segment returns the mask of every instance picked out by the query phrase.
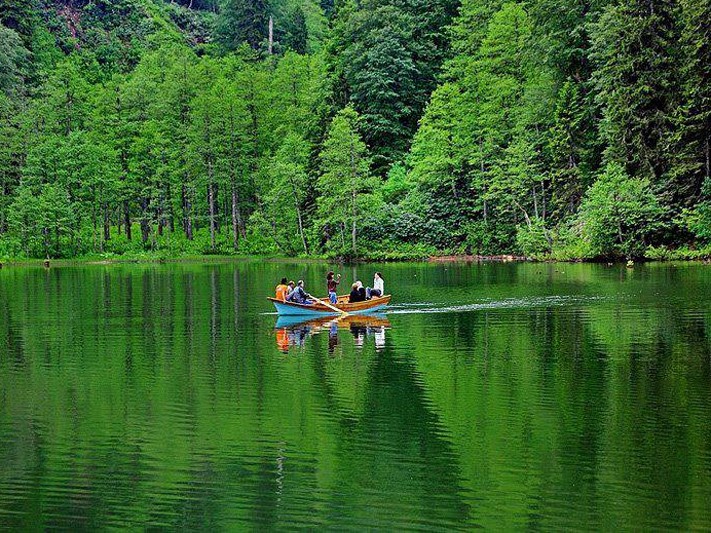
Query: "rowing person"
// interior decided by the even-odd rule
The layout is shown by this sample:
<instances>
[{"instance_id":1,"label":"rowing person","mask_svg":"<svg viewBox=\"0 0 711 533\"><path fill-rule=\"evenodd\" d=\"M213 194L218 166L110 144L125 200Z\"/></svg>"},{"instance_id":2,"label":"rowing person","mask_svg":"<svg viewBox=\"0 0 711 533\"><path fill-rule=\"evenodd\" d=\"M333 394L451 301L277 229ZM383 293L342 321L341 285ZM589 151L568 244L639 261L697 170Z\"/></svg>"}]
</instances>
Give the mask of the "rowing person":
<instances>
[{"instance_id":1,"label":"rowing person","mask_svg":"<svg viewBox=\"0 0 711 533\"><path fill-rule=\"evenodd\" d=\"M304 280L299 280L296 285L296 286L290 295L289 301L296 303L308 305L314 303L308 299L308 296L304 289Z\"/></svg>"}]
</instances>

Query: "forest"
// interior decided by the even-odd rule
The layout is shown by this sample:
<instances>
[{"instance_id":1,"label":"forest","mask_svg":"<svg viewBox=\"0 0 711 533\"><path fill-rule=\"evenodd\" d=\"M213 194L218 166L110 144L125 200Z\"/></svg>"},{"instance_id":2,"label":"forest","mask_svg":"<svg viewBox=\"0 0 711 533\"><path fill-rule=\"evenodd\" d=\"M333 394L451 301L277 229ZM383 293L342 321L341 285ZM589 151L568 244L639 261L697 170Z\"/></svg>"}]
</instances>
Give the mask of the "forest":
<instances>
[{"instance_id":1,"label":"forest","mask_svg":"<svg viewBox=\"0 0 711 533\"><path fill-rule=\"evenodd\" d=\"M0 258L173 257L212 254L397 260L444 254L516 254L538 259L711 258L711 0L0 0Z\"/></svg>"}]
</instances>

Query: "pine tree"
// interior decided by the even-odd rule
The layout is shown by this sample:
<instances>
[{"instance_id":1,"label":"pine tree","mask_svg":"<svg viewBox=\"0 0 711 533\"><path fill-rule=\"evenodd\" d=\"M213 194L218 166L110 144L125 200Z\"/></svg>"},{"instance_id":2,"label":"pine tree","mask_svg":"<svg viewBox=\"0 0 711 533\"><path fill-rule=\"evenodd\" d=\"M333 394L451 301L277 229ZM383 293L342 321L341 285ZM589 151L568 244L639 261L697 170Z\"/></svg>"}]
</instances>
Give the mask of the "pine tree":
<instances>
[{"instance_id":1,"label":"pine tree","mask_svg":"<svg viewBox=\"0 0 711 533\"><path fill-rule=\"evenodd\" d=\"M335 97L351 103L363 118L363 136L374 155L374 167L377 173L384 174L389 164L403 157L417 126L417 122L435 85L435 81L447 49L445 30L451 19L455 3L449 0L430 1L426 7L417 1L395 2L376 2L370 0L363 3L347 2L339 8L332 49Z\"/></svg>"},{"instance_id":2,"label":"pine tree","mask_svg":"<svg viewBox=\"0 0 711 533\"><path fill-rule=\"evenodd\" d=\"M674 14L674 2L655 0L631 0L607 8L593 28L593 55L596 65L594 76L599 101L603 109L602 134L608 145L606 159L623 164L631 175L648 178L664 190L666 204L678 205L689 192L686 184L671 180L673 157L669 150L674 133L673 115L679 103L678 93L675 89L675 43L678 37Z\"/></svg>"},{"instance_id":3,"label":"pine tree","mask_svg":"<svg viewBox=\"0 0 711 533\"><path fill-rule=\"evenodd\" d=\"M260 48L267 37L269 16L269 3L265 0L225 0L219 14L216 30L216 38L225 50L235 50L245 42L255 50Z\"/></svg>"},{"instance_id":4,"label":"pine tree","mask_svg":"<svg viewBox=\"0 0 711 533\"><path fill-rule=\"evenodd\" d=\"M284 43L287 48L299 54L306 54L308 47L308 31L306 23L306 19L303 8L299 5L293 7L288 15L284 40Z\"/></svg>"},{"instance_id":5,"label":"pine tree","mask_svg":"<svg viewBox=\"0 0 711 533\"><path fill-rule=\"evenodd\" d=\"M678 142L674 147L678 154L680 170L682 174L679 178L686 181L689 194L686 200L687 205L692 205L699 195L705 182L711 182L711 0L685 0L681 2L680 17L682 26L681 51L682 64L680 77L683 82L683 103L680 107ZM704 201L711 201L711 198L705 198Z\"/></svg>"}]
</instances>

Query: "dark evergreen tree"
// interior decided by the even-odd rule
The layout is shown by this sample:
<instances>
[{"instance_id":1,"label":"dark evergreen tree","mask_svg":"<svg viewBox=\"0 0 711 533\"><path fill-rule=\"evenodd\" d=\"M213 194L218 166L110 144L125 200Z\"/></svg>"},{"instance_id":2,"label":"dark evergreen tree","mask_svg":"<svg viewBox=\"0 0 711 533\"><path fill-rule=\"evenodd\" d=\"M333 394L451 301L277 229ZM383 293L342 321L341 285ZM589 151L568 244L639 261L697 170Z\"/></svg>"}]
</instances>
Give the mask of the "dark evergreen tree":
<instances>
[{"instance_id":1,"label":"dark evergreen tree","mask_svg":"<svg viewBox=\"0 0 711 533\"><path fill-rule=\"evenodd\" d=\"M631 0L608 7L593 28L593 54L596 70L593 76L603 113L602 134L608 146L606 154L607 159L623 164L631 176L647 177L664 193L663 201L669 206L678 205L686 200L692 191L689 183L678 179L673 167L674 157L670 150L674 134L674 115L680 103L676 72L676 46L678 35L675 19L675 2L668 0Z\"/></svg>"},{"instance_id":2,"label":"dark evergreen tree","mask_svg":"<svg viewBox=\"0 0 711 533\"><path fill-rule=\"evenodd\" d=\"M286 48L290 49L300 54L306 54L308 47L308 31L306 23L306 18L302 7L296 4L292 9L286 19L283 41Z\"/></svg>"},{"instance_id":3,"label":"dark evergreen tree","mask_svg":"<svg viewBox=\"0 0 711 533\"><path fill-rule=\"evenodd\" d=\"M267 0L225 0L219 12L216 28L216 39L225 50L235 50L245 43L249 44L254 49L259 49L264 41L268 36L269 4Z\"/></svg>"},{"instance_id":4,"label":"dark evergreen tree","mask_svg":"<svg viewBox=\"0 0 711 533\"><path fill-rule=\"evenodd\" d=\"M677 153L679 178L688 182L687 190L691 191L687 203L692 204L702 190L704 182L711 182L711 0L682 0L680 12L682 27L682 53L680 58L683 95L683 104L680 108L678 142L673 146ZM705 198L704 201L711 201L711 198Z\"/></svg>"},{"instance_id":5,"label":"dark evergreen tree","mask_svg":"<svg viewBox=\"0 0 711 533\"><path fill-rule=\"evenodd\" d=\"M422 5L418 0L378 2L370 0L361 3L347 2L339 8L332 53L336 101L352 102L363 119L363 134L368 145L372 148L376 173L384 174L389 164L403 157L417 126L417 122L436 83L436 78L447 50L445 34L456 4L451 0L440 0Z\"/></svg>"}]
</instances>

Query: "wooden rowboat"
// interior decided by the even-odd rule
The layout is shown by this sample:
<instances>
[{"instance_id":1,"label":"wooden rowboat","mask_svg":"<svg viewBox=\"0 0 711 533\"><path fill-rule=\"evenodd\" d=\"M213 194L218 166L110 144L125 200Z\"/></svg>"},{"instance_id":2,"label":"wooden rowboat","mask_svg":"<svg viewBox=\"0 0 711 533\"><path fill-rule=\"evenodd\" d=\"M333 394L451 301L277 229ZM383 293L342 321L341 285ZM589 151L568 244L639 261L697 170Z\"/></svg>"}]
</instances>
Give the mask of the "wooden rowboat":
<instances>
[{"instance_id":1,"label":"wooden rowboat","mask_svg":"<svg viewBox=\"0 0 711 533\"><path fill-rule=\"evenodd\" d=\"M330 316L339 315L334 310L318 302L311 304L300 304L292 302L288 302L269 297L268 300L273 303L279 315L320 316ZM362 302L348 303L349 296L338 296L337 303L333 306L344 312L350 314L363 314L381 311L388 305L391 299L391 295L387 295L370 299ZM328 298L321 298L328 302Z\"/></svg>"}]
</instances>

